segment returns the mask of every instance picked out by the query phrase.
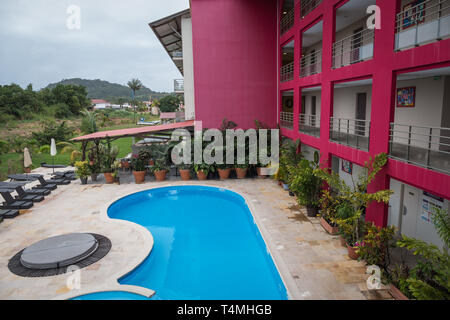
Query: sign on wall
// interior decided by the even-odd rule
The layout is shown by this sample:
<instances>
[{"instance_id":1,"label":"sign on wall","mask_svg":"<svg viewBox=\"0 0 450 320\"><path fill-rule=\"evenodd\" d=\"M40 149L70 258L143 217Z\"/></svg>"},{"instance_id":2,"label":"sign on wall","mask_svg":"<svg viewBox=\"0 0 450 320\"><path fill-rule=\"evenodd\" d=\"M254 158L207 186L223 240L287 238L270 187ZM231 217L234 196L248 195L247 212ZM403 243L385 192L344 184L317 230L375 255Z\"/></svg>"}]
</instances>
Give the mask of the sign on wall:
<instances>
[{"instance_id":1,"label":"sign on wall","mask_svg":"<svg viewBox=\"0 0 450 320\"><path fill-rule=\"evenodd\" d=\"M342 171L343 171L349 174L352 174L352 171L353 167L351 162L346 160L342 160Z\"/></svg>"},{"instance_id":2,"label":"sign on wall","mask_svg":"<svg viewBox=\"0 0 450 320\"><path fill-rule=\"evenodd\" d=\"M436 211L434 210L441 209L444 207L444 199L424 191L423 194L422 201L421 220L428 223L432 223L432 216Z\"/></svg>"},{"instance_id":3,"label":"sign on wall","mask_svg":"<svg viewBox=\"0 0 450 320\"><path fill-rule=\"evenodd\" d=\"M411 107L409 108L415 107L416 91L416 87L408 87L406 88L401 88L397 89L397 107Z\"/></svg>"}]
</instances>

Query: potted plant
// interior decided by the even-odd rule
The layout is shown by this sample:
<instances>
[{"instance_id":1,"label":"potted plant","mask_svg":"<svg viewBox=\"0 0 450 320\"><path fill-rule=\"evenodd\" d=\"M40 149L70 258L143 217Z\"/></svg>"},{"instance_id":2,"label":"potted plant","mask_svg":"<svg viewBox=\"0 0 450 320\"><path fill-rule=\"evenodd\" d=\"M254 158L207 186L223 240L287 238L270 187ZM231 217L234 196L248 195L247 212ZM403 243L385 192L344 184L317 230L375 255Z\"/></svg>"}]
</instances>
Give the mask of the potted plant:
<instances>
[{"instance_id":1,"label":"potted plant","mask_svg":"<svg viewBox=\"0 0 450 320\"><path fill-rule=\"evenodd\" d=\"M249 165L248 164L246 160L246 163L242 164L235 164L235 169L237 178L240 179L244 179L246 178Z\"/></svg>"},{"instance_id":2,"label":"potted plant","mask_svg":"<svg viewBox=\"0 0 450 320\"><path fill-rule=\"evenodd\" d=\"M308 217L317 217L320 201L320 193L323 180L314 174L314 170L318 167L318 161L310 161L303 159L295 166L288 166L288 170L290 177L289 189L297 196L298 203L306 207Z\"/></svg>"},{"instance_id":3,"label":"potted plant","mask_svg":"<svg viewBox=\"0 0 450 320\"><path fill-rule=\"evenodd\" d=\"M229 178L231 172L231 168L229 165L225 164L220 164L222 165L218 165L217 167L220 179L221 180L225 180Z\"/></svg>"},{"instance_id":4,"label":"potted plant","mask_svg":"<svg viewBox=\"0 0 450 320\"><path fill-rule=\"evenodd\" d=\"M113 165L115 161L118 154L119 150L117 146L111 146L109 138L106 144L99 144L99 159L101 170L104 175L105 179L108 184L114 183L114 177L112 176L113 170Z\"/></svg>"},{"instance_id":5,"label":"potted plant","mask_svg":"<svg viewBox=\"0 0 450 320\"><path fill-rule=\"evenodd\" d=\"M111 174L114 180L114 182L120 185L119 169L121 166L121 161L117 160L116 160L113 165L112 168L112 172Z\"/></svg>"},{"instance_id":6,"label":"potted plant","mask_svg":"<svg viewBox=\"0 0 450 320\"><path fill-rule=\"evenodd\" d=\"M132 168L135 181L136 184L140 184L144 183L145 179L146 172L146 168L148 161L144 154L140 153L132 156L131 163Z\"/></svg>"},{"instance_id":7,"label":"potted plant","mask_svg":"<svg viewBox=\"0 0 450 320\"><path fill-rule=\"evenodd\" d=\"M79 177L82 185L86 185L87 183L88 178L91 173L89 169L89 165L88 161L78 161L75 163L76 173L77 177Z\"/></svg>"},{"instance_id":8,"label":"potted plant","mask_svg":"<svg viewBox=\"0 0 450 320\"><path fill-rule=\"evenodd\" d=\"M155 163L151 170L152 170L153 174L155 175L156 181L160 182L165 180L169 169L171 169L162 161L155 161Z\"/></svg>"},{"instance_id":9,"label":"potted plant","mask_svg":"<svg viewBox=\"0 0 450 320\"><path fill-rule=\"evenodd\" d=\"M191 178L192 165L183 163L178 166L178 170L180 174L182 181L189 181Z\"/></svg>"},{"instance_id":10,"label":"potted plant","mask_svg":"<svg viewBox=\"0 0 450 320\"><path fill-rule=\"evenodd\" d=\"M330 190L322 190L322 198L319 200L321 208L321 224L325 231L332 235L336 235L339 233L339 229L338 225L336 221L337 217L337 209L340 203L340 199L337 195L331 194Z\"/></svg>"},{"instance_id":11,"label":"potted plant","mask_svg":"<svg viewBox=\"0 0 450 320\"><path fill-rule=\"evenodd\" d=\"M196 173L199 180L207 180L208 176L209 173L215 171L215 169L213 165L211 165L204 163L200 163L202 164L196 164L194 165L194 169Z\"/></svg>"},{"instance_id":12,"label":"potted plant","mask_svg":"<svg viewBox=\"0 0 450 320\"><path fill-rule=\"evenodd\" d=\"M352 175L352 186L347 185L347 183L340 178L338 174L325 169L316 169L314 174L326 181L330 188L336 191L341 200L336 212L337 216L336 221L345 238L350 257L353 258L357 255L358 246L365 245L363 240L366 226L363 218L363 214L368 205L372 202L377 202L388 203L393 191L389 190L382 190L375 193L368 193L367 188L380 170L384 167L387 162L387 156L384 152L365 162L365 169L358 178L358 183L354 183Z\"/></svg>"}]
</instances>

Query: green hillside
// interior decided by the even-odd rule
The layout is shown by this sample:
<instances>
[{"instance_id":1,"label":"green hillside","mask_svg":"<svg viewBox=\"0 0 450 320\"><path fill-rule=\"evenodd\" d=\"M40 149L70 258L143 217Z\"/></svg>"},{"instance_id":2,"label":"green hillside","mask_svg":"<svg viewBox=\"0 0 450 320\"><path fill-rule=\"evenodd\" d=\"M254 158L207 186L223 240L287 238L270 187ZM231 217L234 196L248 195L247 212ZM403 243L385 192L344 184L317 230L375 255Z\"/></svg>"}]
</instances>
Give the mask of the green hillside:
<instances>
[{"instance_id":1,"label":"green hillside","mask_svg":"<svg viewBox=\"0 0 450 320\"><path fill-rule=\"evenodd\" d=\"M69 85L67 84L76 85L80 85L86 87L88 94L88 99L104 99L113 102L117 101L119 99L123 99L126 101L131 100L131 91L129 87L125 85L122 85L102 80L91 80L76 78L72 79L66 79L54 84L50 84L46 87L51 89L55 87L59 84ZM142 101L148 100L150 96L153 98L159 99L169 94L170 93L155 92L148 88L144 87L136 93L136 99Z\"/></svg>"}]
</instances>

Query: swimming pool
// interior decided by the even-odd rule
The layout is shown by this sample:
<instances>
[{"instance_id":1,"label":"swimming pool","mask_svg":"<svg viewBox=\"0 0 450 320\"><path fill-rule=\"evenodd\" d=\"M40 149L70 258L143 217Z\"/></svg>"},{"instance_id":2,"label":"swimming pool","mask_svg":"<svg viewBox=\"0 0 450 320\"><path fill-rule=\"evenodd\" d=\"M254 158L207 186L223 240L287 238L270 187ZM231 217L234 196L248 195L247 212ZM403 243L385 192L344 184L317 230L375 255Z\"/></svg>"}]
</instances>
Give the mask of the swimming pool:
<instances>
[{"instance_id":1,"label":"swimming pool","mask_svg":"<svg viewBox=\"0 0 450 320\"><path fill-rule=\"evenodd\" d=\"M153 189L130 195L115 202L107 209L110 218L130 221L141 225L149 230L154 238L154 247L149 256L134 270L119 280L121 284L141 286L156 291L152 299L186 300L197 299L206 300L253 299L272 300L287 299L287 292L282 280L243 197L226 189L198 186L178 186ZM114 293L103 296L98 292L94 298L101 299L114 299Z\"/></svg>"}]
</instances>

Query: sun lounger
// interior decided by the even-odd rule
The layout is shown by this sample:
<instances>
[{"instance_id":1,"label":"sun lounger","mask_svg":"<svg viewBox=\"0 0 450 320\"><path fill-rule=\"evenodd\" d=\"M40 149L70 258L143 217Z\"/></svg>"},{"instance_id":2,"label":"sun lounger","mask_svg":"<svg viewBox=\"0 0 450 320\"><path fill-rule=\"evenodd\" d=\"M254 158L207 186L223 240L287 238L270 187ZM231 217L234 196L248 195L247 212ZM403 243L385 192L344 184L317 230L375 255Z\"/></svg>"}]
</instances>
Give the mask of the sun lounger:
<instances>
[{"instance_id":1,"label":"sun lounger","mask_svg":"<svg viewBox=\"0 0 450 320\"><path fill-rule=\"evenodd\" d=\"M41 167L46 168L65 168L68 166L62 165L50 165L45 163L41 163Z\"/></svg>"},{"instance_id":2,"label":"sun lounger","mask_svg":"<svg viewBox=\"0 0 450 320\"><path fill-rule=\"evenodd\" d=\"M42 177L39 177L38 180L40 183L40 184L34 187L33 186L33 190L39 189L43 189L54 190L58 187L57 186L55 183L51 183L47 181Z\"/></svg>"},{"instance_id":3,"label":"sun lounger","mask_svg":"<svg viewBox=\"0 0 450 320\"><path fill-rule=\"evenodd\" d=\"M19 187L23 187L28 183L26 182L6 182L0 181L0 189L8 189L15 190L15 188Z\"/></svg>"},{"instance_id":4,"label":"sun lounger","mask_svg":"<svg viewBox=\"0 0 450 320\"><path fill-rule=\"evenodd\" d=\"M14 218L19 215L19 211L17 210L0 210L0 219L10 219Z\"/></svg>"},{"instance_id":5,"label":"sun lounger","mask_svg":"<svg viewBox=\"0 0 450 320\"><path fill-rule=\"evenodd\" d=\"M35 195L46 196L50 194L52 190L40 188L32 189L22 189L24 188L19 186L14 189L19 195L19 192L23 192L28 195Z\"/></svg>"},{"instance_id":6,"label":"sun lounger","mask_svg":"<svg viewBox=\"0 0 450 320\"><path fill-rule=\"evenodd\" d=\"M15 200L11 195L9 192L0 192L0 193L6 202L3 203L3 206L0 206L0 210L23 210L31 208L33 206L33 202L20 200Z\"/></svg>"},{"instance_id":7,"label":"sun lounger","mask_svg":"<svg viewBox=\"0 0 450 320\"><path fill-rule=\"evenodd\" d=\"M16 189L18 196L15 197L16 200L28 201L37 202L41 202L44 200L44 196L40 195L32 194L28 194L20 187Z\"/></svg>"},{"instance_id":8,"label":"sun lounger","mask_svg":"<svg viewBox=\"0 0 450 320\"><path fill-rule=\"evenodd\" d=\"M11 174L13 175L8 175L8 178L15 181L34 181L38 179L40 177L42 177L42 175L38 174Z\"/></svg>"}]
</instances>

